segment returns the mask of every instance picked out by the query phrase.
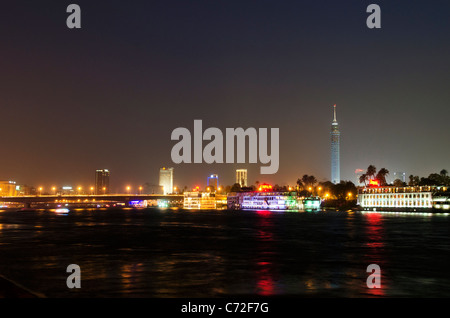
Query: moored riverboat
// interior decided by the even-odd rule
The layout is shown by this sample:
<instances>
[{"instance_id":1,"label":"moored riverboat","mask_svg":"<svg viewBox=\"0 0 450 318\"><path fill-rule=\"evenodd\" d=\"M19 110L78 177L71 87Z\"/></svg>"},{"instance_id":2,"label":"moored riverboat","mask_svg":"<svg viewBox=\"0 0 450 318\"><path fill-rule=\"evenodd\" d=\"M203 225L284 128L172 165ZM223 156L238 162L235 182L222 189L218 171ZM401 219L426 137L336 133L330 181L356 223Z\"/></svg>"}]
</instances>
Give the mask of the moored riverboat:
<instances>
[{"instance_id":1,"label":"moored riverboat","mask_svg":"<svg viewBox=\"0 0 450 318\"><path fill-rule=\"evenodd\" d=\"M450 199L445 186L409 186L405 187L385 186L371 186L360 188L358 192L357 203L360 210L365 211L383 211L416 212L438 212L450 209Z\"/></svg>"}]
</instances>

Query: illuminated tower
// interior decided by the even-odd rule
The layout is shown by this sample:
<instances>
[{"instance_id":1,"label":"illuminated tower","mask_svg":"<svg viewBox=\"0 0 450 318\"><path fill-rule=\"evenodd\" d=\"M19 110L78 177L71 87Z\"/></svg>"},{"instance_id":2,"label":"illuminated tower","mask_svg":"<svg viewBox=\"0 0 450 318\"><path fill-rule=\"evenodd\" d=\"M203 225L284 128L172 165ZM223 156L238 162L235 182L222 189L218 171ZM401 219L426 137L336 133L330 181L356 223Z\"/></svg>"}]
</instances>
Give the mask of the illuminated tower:
<instances>
[{"instance_id":1,"label":"illuminated tower","mask_svg":"<svg viewBox=\"0 0 450 318\"><path fill-rule=\"evenodd\" d=\"M173 178L174 168L166 168L164 167L160 169L159 178L159 185L163 187L163 190L164 194L169 194L173 193Z\"/></svg>"},{"instance_id":2,"label":"illuminated tower","mask_svg":"<svg viewBox=\"0 0 450 318\"><path fill-rule=\"evenodd\" d=\"M110 187L109 183L110 173L108 169L97 169L95 173L95 194L109 194L110 192Z\"/></svg>"},{"instance_id":3,"label":"illuminated tower","mask_svg":"<svg viewBox=\"0 0 450 318\"><path fill-rule=\"evenodd\" d=\"M336 119L336 105L334 105L334 117L331 128L331 183L337 184L341 182L340 175L340 133L338 123Z\"/></svg>"},{"instance_id":4,"label":"illuminated tower","mask_svg":"<svg viewBox=\"0 0 450 318\"><path fill-rule=\"evenodd\" d=\"M218 175L216 174L211 174L207 179L207 186L210 187L214 187L214 190L217 190L219 186L218 177Z\"/></svg>"},{"instance_id":5,"label":"illuminated tower","mask_svg":"<svg viewBox=\"0 0 450 318\"><path fill-rule=\"evenodd\" d=\"M240 184L241 187L246 187L247 185L247 169L237 169L236 172L236 183Z\"/></svg>"}]
</instances>

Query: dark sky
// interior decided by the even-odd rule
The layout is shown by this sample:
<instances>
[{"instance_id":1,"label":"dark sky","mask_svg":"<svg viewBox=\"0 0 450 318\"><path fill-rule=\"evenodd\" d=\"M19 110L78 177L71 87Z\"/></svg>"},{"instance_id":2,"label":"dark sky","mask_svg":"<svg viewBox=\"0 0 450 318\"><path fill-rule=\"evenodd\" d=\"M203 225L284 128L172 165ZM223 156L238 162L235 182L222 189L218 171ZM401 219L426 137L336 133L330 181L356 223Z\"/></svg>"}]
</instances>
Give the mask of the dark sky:
<instances>
[{"instance_id":1,"label":"dark sky","mask_svg":"<svg viewBox=\"0 0 450 318\"><path fill-rule=\"evenodd\" d=\"M204 185L208 174L218 172L221 184L233 184L235 168L249 168L249 180L291 185L304 174L314 174L319 180L330 179L330 130L333 104L337 104L341 136L341 178L354 181L354 171L372 164L380 168L424 176L444 168L450 170L450 60L450 4L449 0L419 1L412 0L380 1L376 0L318 1L225 1L221 0L145 1L29 1L17 0L3 5L0 14L0 108L1 134L0 178L37 186L92 185L96 168L110 168L112 185L118 190L129 184L136 186L145 182L158 184L159 166L175 166L175 185L182 186ZM193 119L202 119L204 128L271 127L280 128L280 169L276 175L259 175L260 164L175 164L171 162L170 151L175 142L170 140L172 129L186 127L193 131ZM66 7L73 2L79 4L82 11L82 29L71 30L66 27ZM368 30L366 7L376 2L382 9L382 29Z\"/></svg>"}]
</instances>

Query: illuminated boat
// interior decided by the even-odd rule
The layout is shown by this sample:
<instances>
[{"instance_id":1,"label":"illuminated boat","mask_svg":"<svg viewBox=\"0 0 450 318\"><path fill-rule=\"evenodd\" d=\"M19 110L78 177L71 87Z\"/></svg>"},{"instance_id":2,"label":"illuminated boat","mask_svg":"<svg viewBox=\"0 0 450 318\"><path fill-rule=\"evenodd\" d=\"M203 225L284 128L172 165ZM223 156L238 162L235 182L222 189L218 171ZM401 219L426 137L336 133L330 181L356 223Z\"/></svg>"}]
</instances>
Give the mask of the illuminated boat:
<instances>
[{"instance_id":1,"label":"illuminated boat","mask_svg":"<svg viewBox=\"0 0 450 318\"><path fill-rule=\"evenodd\" d=\"M227 194L227 205L228 209L253 210L267 210L276 211L299 210L299 204L297 192L278 191L274 191L271 185L262 184L257 191L235 192Z\"/></svg>"},{"instance_id":2,"label":"illuminated boat","mask_svg":"<svg viewBox=\"0 0 450 318\"><path fill-rule=\"evenodd\" d=\"M216 209L217 205L215 193L207 192L194 191L190 192L184 192L184 198L183 207L186 209L213 210Z\"/></svg>"},{"instance_id":3,"label":"illuminated boat","mask_svg":"<svg viewBox=\"0 0 450 318\"><path fill-rule=\"evenodd\" d=\"M392 211L415 212L423 211L430 212L440 210L446 210L450 209L450 196L448 192L448 188L444 186L409 186L405 187L385 186L369 185L371 186L359 188L358 194L357 203L361 210L370 211Z\"/></svg>"},{"instance_id":4,"label":"illuminated boat","mask_svg":"<svg viewBox=\"0 0 450 318\"><path fill-rule=\"evenodd\" d=\"M303 204L303 209L306 211L318 211L321 209L321 205L322 201L320 197L308 197L302 200Z\"/></svg>"},{"instance_id":5,"label":"illuminated boat","mask_svg":"<svg viewBox=\"0 0 450 318\"><path fill-rule=\"evenodd\" d=\"M53 211L57 214L67 214L71 211L67 208L62 208L60 207L54 210L56 211Z\"/></svg>"},{"instance_id":6,"label":"illuminated boat","mask_svg":"<svg viewBox=\"0 0 450 318\"><path fill-rule=\"evenodd\" d=\"M437 211L442 210L450 210L450 193L439 193L441 194L436 194L433 198L433 203L432 201L433 209L433 210Z\"/></svg>"}]
</instances>

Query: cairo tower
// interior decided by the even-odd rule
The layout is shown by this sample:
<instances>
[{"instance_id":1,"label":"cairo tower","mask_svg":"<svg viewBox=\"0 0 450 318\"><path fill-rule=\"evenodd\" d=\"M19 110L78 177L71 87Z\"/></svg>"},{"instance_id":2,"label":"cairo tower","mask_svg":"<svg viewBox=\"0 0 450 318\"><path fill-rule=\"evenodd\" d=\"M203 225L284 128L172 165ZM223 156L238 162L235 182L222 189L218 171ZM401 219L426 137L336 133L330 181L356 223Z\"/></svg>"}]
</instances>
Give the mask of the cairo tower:
<instances>
[{"instance_id":1,"label":"cairo tower","mask_svg":"<svg viewBox=\"0 0 450 318\"><path fill-rule=\"evenodd\" d=\"M340 133L338 123L336 117L336 105L334 105L334 117L331 128L331 181L335 184L341 183L340 182Z\"/></svg>"}]
</instances>

